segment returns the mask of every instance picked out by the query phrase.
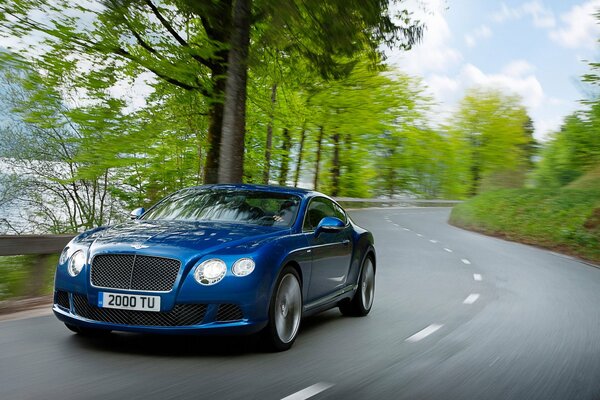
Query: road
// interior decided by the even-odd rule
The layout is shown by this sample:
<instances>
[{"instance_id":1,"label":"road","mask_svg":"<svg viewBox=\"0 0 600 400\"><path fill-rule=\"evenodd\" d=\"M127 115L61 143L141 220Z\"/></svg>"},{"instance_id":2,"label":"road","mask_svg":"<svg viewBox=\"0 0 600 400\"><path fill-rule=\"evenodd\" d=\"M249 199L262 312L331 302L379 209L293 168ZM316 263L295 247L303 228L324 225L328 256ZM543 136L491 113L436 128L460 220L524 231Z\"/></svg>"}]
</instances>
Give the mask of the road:
<instances>
[{"instance_id":1,"label":"road","mask_svg":"<svg viewBox=\"0 0 600 400\"><path fill-rule=\"evenodd\" d=\"M170 399L281 399L296 393L300 398L317 393L313 399L600 399L600 269L557 254L465 231L446 224L449 208L415 208L352 211L353 220L373 231L379 256L374 309L367 318L345 318L336 309L304 320L299 337L291 351L274 354L256 352L248 342L234 338L162 337L118 334L96 339L84 338L71 334L52 315L0 323L0 399Z\"/></svg>"}]
</instances>

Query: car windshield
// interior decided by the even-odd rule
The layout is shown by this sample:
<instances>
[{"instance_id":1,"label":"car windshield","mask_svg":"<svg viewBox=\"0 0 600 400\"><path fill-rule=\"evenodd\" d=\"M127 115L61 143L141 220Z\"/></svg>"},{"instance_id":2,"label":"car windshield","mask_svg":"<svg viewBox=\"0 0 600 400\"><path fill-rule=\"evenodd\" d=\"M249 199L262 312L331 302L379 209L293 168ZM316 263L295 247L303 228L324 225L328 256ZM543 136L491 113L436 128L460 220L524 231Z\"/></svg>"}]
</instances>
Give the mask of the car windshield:
<instances>
[{"instance_id":1,"label":"car windshield","mask_svg":"<svg viewBox=\"0 0 600 400\"><path fill-rule=\"evenodd\" d=\"M180 191L166 198L143 215L142 219L149 220L213 221L243 223L269 226L286 227L291 227L296 218L300 198L295 195L262 191L212 190L200 190L196 189Z\"/></svg>"}]
</instances>

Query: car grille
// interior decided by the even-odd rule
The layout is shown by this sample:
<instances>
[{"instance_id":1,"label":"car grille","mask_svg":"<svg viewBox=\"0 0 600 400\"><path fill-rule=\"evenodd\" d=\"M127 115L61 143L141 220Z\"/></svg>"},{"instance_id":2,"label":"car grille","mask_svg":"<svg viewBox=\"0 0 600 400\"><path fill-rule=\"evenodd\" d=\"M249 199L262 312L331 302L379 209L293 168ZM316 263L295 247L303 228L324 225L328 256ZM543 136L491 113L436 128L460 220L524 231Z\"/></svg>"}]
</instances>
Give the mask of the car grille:
<instances>
[{"instance_id":1,"label":"car grille","mask_svg":"<svg viewBox=\"0 0 600 400\"><path fill-rule=\"evenodd\" d=\"M89 304L86 296L78 294L73 294L74 309L76 314L80 316L91 320L116 324L144 326L187 326L200 324L204 318L207 307L205 304L177 304L170 312L155 312L102 308Z\"/></svg>"},{"instance_id":2,"label":"car grille","mask_svg":"<svg viewBox=\"0 0 600 400\"><path fill-rule=\"evenodd\" d=\"M216 321L224 322L225 321L232 321L239 320L243 319L243 314L241 310L238 305L232 304L221 304L219 307L216 319Z\"/></svg>"},{"instance_id":3,"label":"car grille","mask_svg":"<svg viewBox=\"0 0 600 400\"><path fill-rule=\"evenodd\" d=\"M70 309L70 305L69 296L67 292L63 291L56 291L55 296L55 303L61 307L66 309Z\"/></svg>"},{"instance_id":4,"label":"car grille","mask_svg":"<svg viewBox=\"0 0 600 400\"><path fill-rule=\"evenodd\" d=\"M168 291L172 290L174 284L181 265L180 260L158 257L123 254L108 254L104 255L94 256L91 267L91 283L97 287L151 291Z\"/></svg>"}]
</instances>

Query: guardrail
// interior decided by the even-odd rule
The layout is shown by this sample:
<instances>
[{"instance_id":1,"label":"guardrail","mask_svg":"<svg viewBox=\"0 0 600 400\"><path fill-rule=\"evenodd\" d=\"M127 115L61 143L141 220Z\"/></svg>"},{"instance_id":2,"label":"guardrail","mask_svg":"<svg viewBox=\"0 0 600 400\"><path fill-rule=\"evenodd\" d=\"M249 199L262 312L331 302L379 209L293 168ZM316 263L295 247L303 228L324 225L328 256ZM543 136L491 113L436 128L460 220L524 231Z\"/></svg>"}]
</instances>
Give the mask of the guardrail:
<instances>
[{"instance_id":1,"label":"guardrail","mask_svg":"<svg viewBox=\"0 0 600 400\"><path fill-rule=\"evenodd\" d=\"M29 255L33 254L37 255L52 254L60 253L65 246L75 235L0 235L0 256L25 255Z\"/></svg>"},{"instance_id":2,"label":"guardrail","mask_svg":"<svg viewBox=\"0 0 600 400\"><path fill-rule=\"evenodd\" d=\"M56 264L57 256L74 235L0 235L0 256L30 255L30 257L14 260L7 261L0 269L0 288L7 291L3 297L9 296L9 300L0 301L0 314L28 309L52 301L48 296L48 286L52 279L51 275ZM19 271L16 275L13 271L16 267ZM14 280L19 280L19 284L15 284ZM18 291L13 288L18 287Z\"/></svg>"}]
</instances>

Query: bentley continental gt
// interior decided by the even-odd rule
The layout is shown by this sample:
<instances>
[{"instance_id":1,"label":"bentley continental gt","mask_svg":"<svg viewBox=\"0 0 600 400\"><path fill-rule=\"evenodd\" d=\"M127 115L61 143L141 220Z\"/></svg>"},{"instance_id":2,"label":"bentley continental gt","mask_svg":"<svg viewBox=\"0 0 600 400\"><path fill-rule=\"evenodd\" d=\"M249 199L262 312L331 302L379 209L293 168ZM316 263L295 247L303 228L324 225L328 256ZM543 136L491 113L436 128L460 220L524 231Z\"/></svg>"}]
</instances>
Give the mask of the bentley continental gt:
<instances>
[{"instance_id":1,"label":"bentley continental gt","mask_svg":"<svg viewBox=\"0 0 600 400\"><path fill-rule=\"evenodd\" d=\"M53 312L71 331L86 335L119 331L173 334L257 334L274 351L288 350L295 341L302 318L335 307L345 315L366 316L372 308L375 288L376 256L372 233L356 225L340 205L324 194L304 189L254 185L220 185L187 188L171 194L147 210L139 208L132 212L131 221L113 226L103 226L83 232L71 240L62 252L56 272Z\"/></svg>"}]
</instances>

